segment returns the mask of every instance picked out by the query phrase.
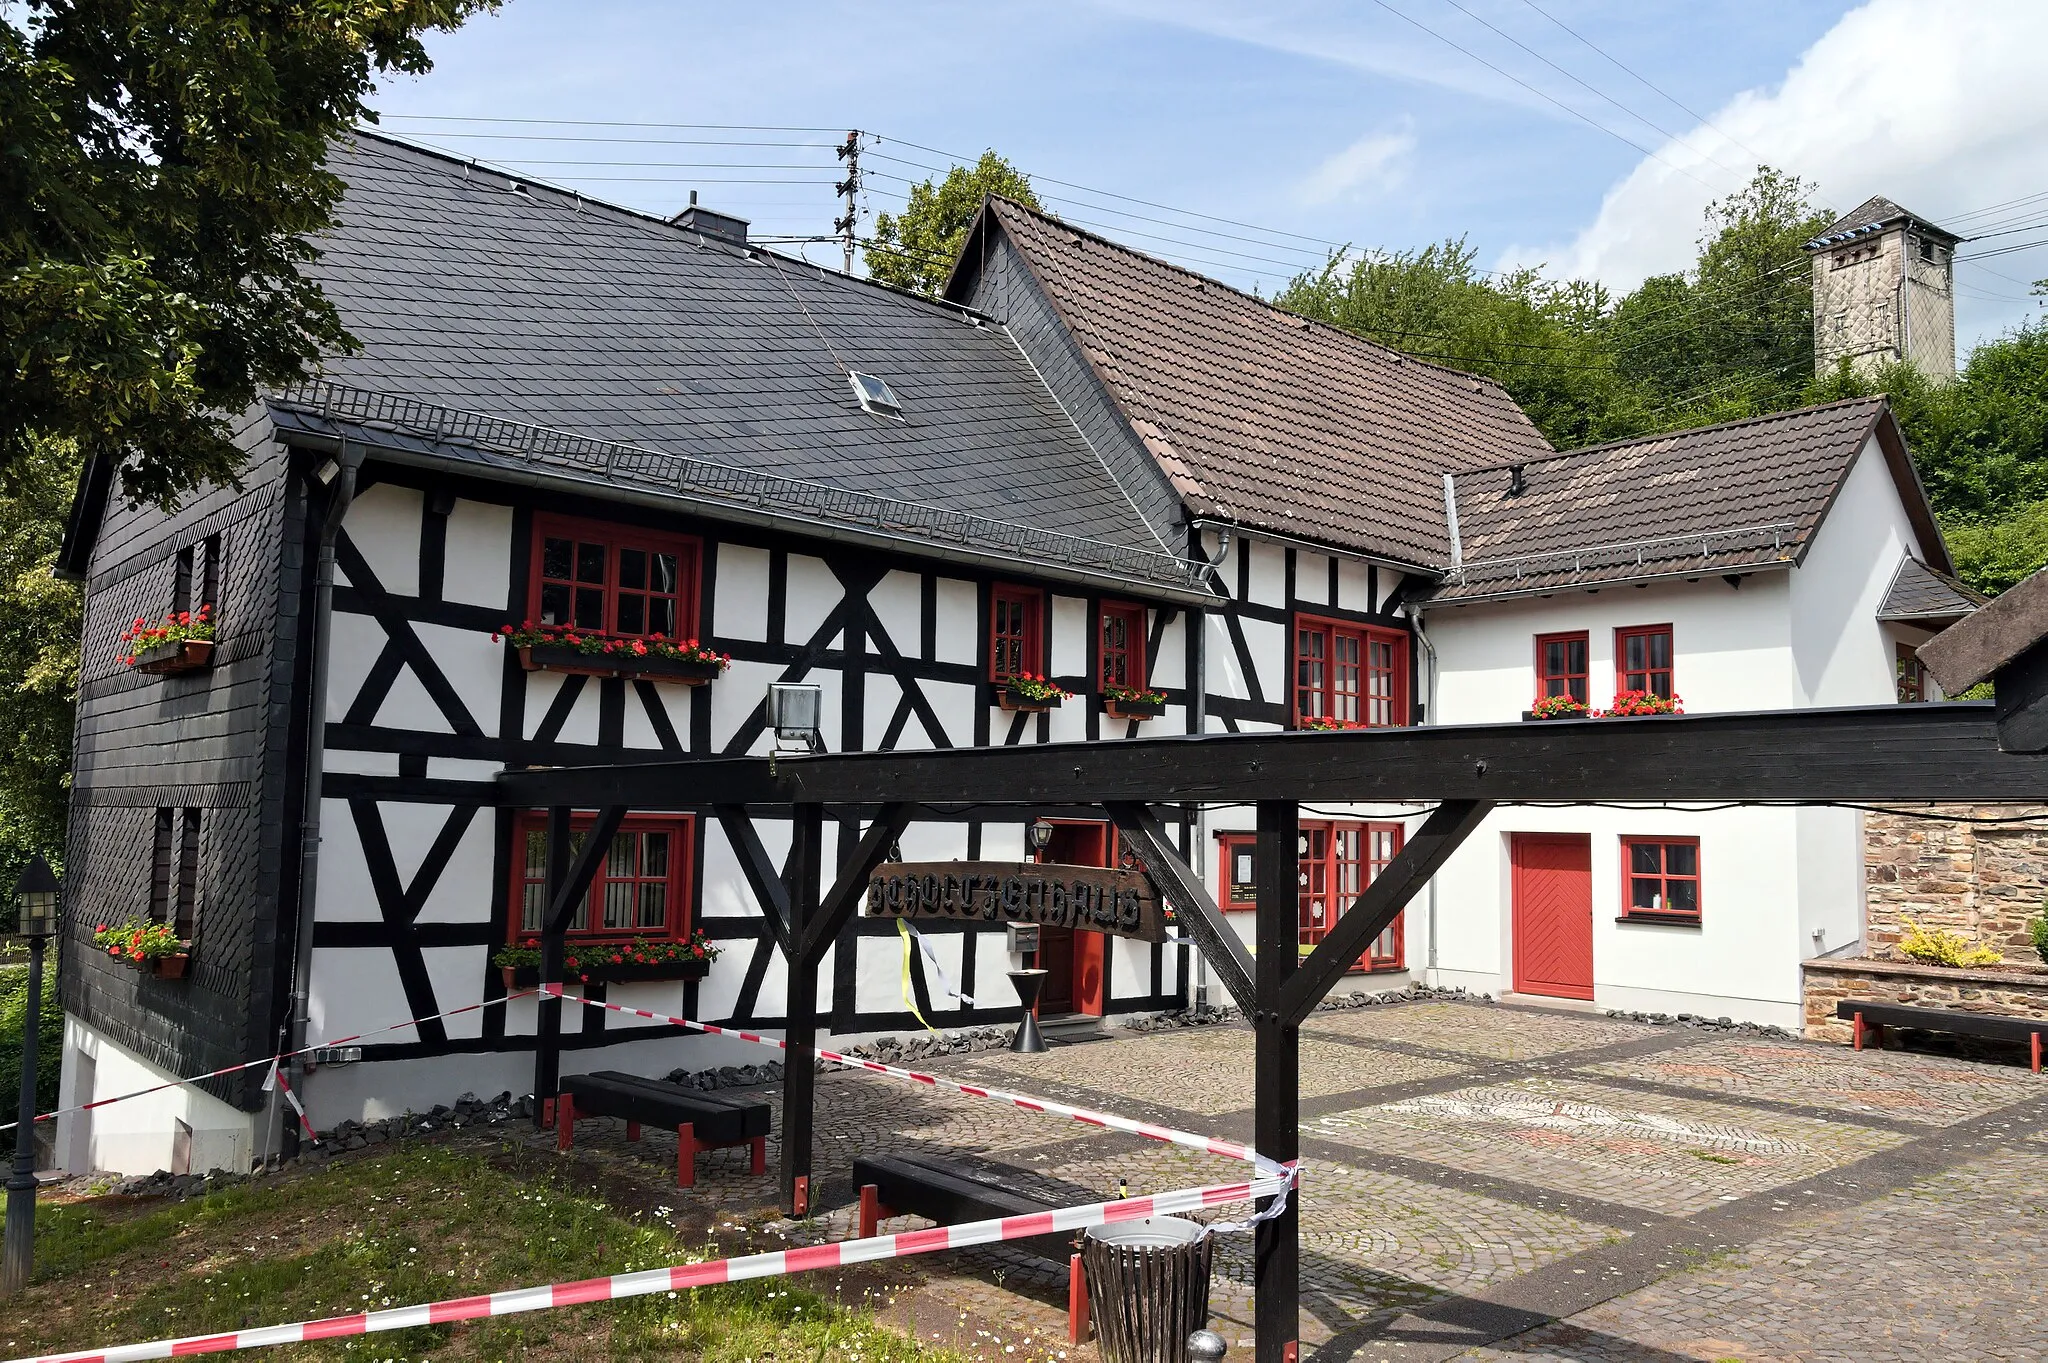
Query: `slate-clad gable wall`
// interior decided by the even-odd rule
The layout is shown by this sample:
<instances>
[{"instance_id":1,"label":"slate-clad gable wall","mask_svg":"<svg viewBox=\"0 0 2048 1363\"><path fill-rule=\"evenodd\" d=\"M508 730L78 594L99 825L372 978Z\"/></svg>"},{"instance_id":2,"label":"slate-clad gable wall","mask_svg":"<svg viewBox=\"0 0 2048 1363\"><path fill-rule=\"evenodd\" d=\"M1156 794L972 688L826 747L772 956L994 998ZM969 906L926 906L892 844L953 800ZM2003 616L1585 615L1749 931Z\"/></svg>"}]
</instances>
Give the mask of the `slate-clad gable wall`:
<instances>
[{"instance_id":1,"label":"slate-clad gable wall","mask_svg":"<svg viewBox=\"0 0 2048 1363\"><path fill-rule=\"evenodd\" d=\"M80 671L71 827L67 849L67 909L62 997L66 1011L151 1064L182 1074L205 1071L270 1052L271 1030L283 992L275 911L295 839L287 839L290 693L298 614L297 556L279 550L298 536L302 509L266 423L252 418L239 434L249 457L240 488L208 488L188 497L173 514L113 501L90 559ZM91 946L92 929L147 913L156 809L201 810L194 947L187 979L167 982L114 962ZM159 620L172 604L178 550L195 545L202 563L206 537L221 536L217 642L212 669L182 676L147 677L124 666L119 636L137 617ZM247 1108L256 1105L254 1077L209 1082L207 1091ZM193 605L199 605L201 574L194 572Z\"/></svg>"},{"instance_id":2,"label":"slate-clad gable wall","mask_svg":"<svg viewBox=\"0 0 2048 1363\"><path fill-rule=\"evenodd\" d=\"M1146 520L1169 546L1184 543L1186 514L1178 494L1129 423L1105 393L1074 336L1061 321L1007 236L996 230L983 235L984 255L968 264L962 280L962 301L1002 322Z\"/></svg>"}]
</instances>

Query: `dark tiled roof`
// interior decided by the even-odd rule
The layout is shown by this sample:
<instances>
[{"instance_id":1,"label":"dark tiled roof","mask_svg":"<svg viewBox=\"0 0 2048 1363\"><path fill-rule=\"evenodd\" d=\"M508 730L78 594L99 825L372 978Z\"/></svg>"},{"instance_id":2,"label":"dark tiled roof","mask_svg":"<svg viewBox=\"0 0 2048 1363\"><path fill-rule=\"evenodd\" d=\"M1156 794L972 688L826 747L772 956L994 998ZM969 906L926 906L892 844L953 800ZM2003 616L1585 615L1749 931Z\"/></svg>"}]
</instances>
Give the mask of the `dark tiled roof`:
<instances>
[{"instance_id":1,"label":"dark tiled roof","mask_svg":"<svg viewBox=\"0 0 2048 1363\"><path fill-rule=\"evenodd\" d=\"M1934 627L1954 622L1988 603L1989 599L1952 577L1932 569L1909 555L1901 561L1878 612L1877 619L1902 622L1919 621Z\"/></svg>"},{"instance_id":2,"label":"dark tiled roof","mask_svg":"<svg viewBox=\"0 0 2048 1363\"><path fill-rule=\"evenodd\" d=\"M1113 397L1193 512L1407 562L1439 567L1449 562L1441 473L1549 454L1552 449L1518 406L1493 382L1403 356L1350 333L1293 315L1253 297L1006 200L995 199L988 211L1019 249Z\"/></svg>"},{"instance_id":3,"label":"dark tiled roof","mask_svg":"<svg viewBox=\"0 0 2048 1363\"><path fill-rule=\"evenodd\" d=\"M1511 467L1457 475L1456 484L1464 568L1437 590L1434 600L1450 601L1522 594L1566 587L1796 562L1886 405L1875 396L1732 423L1605 445L1531 461L1523 467L1520 493Z\"/></svg>"},{"instance_id":4,"label":"dark tiled roof","mask_svg":"<svg viewBox=\"0 0 2048 1363\"><path fill-rule=\"evenodd\" d=\"M1922 232L1951 242L1960 241L1959 237L1881 196L1874 196L1837 220L1809 243L1809 248L1825 246L1879 229L1905 220Z\"/></svg>"},{"instance_id":5,"label":"dark tiled roof","mask_svg":"<svg viewBox=\"0 0 2048 1363\"><path fill-rule=\"evenodd\" d=\"M330 383L692 459L1144 550L1162 547L1004 330L959 311L757 251L748 253L651 218L531 185L368 134L336 147L328 165L347 183L338 229L323 241L316 276L364 348L325 366ZM863 413L840 364L884 377L902 403L902 422Z\"/></svg>"}]
</instances>

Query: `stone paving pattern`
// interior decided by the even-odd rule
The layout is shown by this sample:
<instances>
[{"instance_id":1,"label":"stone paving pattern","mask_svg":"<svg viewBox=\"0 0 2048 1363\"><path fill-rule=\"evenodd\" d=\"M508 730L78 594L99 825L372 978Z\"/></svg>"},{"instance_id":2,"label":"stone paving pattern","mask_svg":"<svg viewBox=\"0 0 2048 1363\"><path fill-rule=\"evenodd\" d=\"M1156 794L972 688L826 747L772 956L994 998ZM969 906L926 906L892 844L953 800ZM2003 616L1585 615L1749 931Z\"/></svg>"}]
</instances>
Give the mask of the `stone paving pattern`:
<instances>
[{"instance_id":1,"label":"stone paving pattern","mask_svg":"<svg viewBox=\"0 0 2048 1363\"><path fill-rule=\"evenodd\" d=\"M1428 1002L1315 1014L1303 1029L1302 1358L1636 1361L2034 1359L2047 1354L2048 1082L2015 1068L1895 1051L1855 1053L1824 1045L1495 1004ZM855 1153L919 1151L983 1170L1067 1204L1098 1199L1123 1180L1133 1194L1242 1179L1241 1163L856 1072L819 1076L814 1184L826 1211L788 1233L808 1240L852 1235L850 1165ZM951 1075L1248 1141L1253 1043L1248 1029L1217 1027L1061 1046L1040 1057L988 1051L932 1062ZM1093 1360L1094 1348L1064 1345L1064 1271L999 1245L905 1267L905 1278L975 1325L991 1359ZM1218 1239L1211 1310L1237 1361L1250 1358L1251 1239L1236 1234ZM767 1221L775 1180L748 1176L743 1150L704 1156L696 1195ZM579 1123L577 1145L593 1158L657 1177L673 1164L673 1136L628 1145L618 1122ZM779 1086L744 1090L779 1106Z\"/></svg>"}]
</instances>

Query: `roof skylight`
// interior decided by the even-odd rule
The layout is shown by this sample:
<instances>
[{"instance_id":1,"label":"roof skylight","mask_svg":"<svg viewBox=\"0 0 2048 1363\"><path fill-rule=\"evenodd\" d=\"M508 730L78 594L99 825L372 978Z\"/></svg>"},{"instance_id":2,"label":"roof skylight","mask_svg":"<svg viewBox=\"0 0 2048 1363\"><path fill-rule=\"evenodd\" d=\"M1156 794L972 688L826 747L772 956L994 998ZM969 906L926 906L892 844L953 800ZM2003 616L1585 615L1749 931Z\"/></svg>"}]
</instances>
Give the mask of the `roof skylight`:
<instances>
[{"instance_id":1,"label":"roof skylight","mask_svg":"<svg viewBox=\"0 0 2048 1363\"><path fill-rule=\"evenodd\" d=\"M857 371L848 371L849 382L862 409L868 413L888 417L901 418L901 404L887 384L879 377Z\"/></svg>"}]
</instances>

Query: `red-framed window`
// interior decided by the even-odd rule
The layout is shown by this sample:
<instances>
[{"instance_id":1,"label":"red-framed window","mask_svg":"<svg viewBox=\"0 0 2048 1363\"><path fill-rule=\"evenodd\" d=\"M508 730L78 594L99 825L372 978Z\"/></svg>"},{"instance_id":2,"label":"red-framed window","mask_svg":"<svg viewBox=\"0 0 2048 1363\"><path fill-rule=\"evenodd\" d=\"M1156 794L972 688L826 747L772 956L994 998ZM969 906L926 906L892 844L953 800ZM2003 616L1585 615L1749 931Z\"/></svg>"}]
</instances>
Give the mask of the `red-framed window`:
<instances>
[{"instance_id":1,"label":"red-framed window","mask_svg":"<svg viewBox=\"0 0 2048 1363\"><path fill-rule=\"evenodd\" d=\"M1402 849L1404 828L1398 823L1339 821L1304 821L1300 826L1299 886L1299 943L1312 948ZM1226 888L1222 908L1240 910L1256 907L1255 858L1256 834L1236 833L1219 836L1220 884ZM1404 967L1404 913L1369 945L1356 967L1361 970L1397 970Z\"/></svg>"},{"instance_id":2,"label":"red-framed window","mask_svg":"<svg viewBox=\"0 0 2048 1363\"><path fill-rule=\"evenodd\" d=\"M620 826L567 930L570 938L683 939L689 935L692 879L693 817L685 815L629 816ZM509 935L514 941L541 932L547 899L547 817L544 811L527 811L515 818L511 912L508 916ZM582 813L571 818L571 855L583 846L596 816Z\"/></svg>"},{"instance_id":3,"label":"red-framed window","mask_svg":"<svg viewBox=\"0 0 2048 1363\"><path fill-rule=\"evenodd\" d=\"M1332 720L1348 726L1369 727L1406 726L1410 721L1408 701L1408 635L1399 631L1297 615L1294 628L1295 721Z\"/></svg>"},{"instance_id":4,"label":"red-framed window","mask_svg":"<svg viewBox=\"0 0 2048 1363\"><path fill-rule=\"evenodd\" d=\"M531 616L536 621L626 637L659 635L676 640L695 640L698 626L698 592L701 546L695 538L619 525L541 513L535 517L530 590Z\"/></svg>"},{"instance_id":5,"label":"red-framed window","mask_svg":"<svg viewBox=\"0 0 2048 1363\"><path fill-rule=\"evenodd\" d=\"M1589 642L1587 632L1536 635L1535 644L1537 684L1536 699L1567 695L1582 704L1590 704L1588 681Z\"/></svg>"},{"instance_id":6,"label":"red-framed window","mask_svg":"<svg viewBox=\"0 0 2048 1363\"><path fill-rule=\"evenodd\" d=\"M1621 839L1623 917L1697 922L1701 915L1701 880L1700 845L1698 837L1625 837Z\"/></svg>"},{"instance_id":7,"label":"red-framed window","mask_svg":"<svg viewBox=\"0 0 2048 1363\"><path fill-rule=\"evenodd\" d=\"M1918 657L1915 646L1898 641L1895 645L1897 687L1896 696L1899 703L1916 703L1930 700L1932 696L1928 673Z\"/></svg>"},{"instance_id":8,"label":"red-framed window","mask_svg":"<svg viewBox=\"0 0 2048 1363\"><path fill-rule=\"evenodd\" d=\"M1675 696L1672 627L1668 624L1617 629L1615 651L1616 691L1638 691L1668 698Z\"/></svg>"},{"instance_id":9,"label":"red-framed window","mask_svg":"<svg viewBox=\"0 0 2048 1363\"><path fill-rule=\"evenodd\" d=\"M990 676L992 681L1004 681L1023 673L1039 674L1044 672L1043 631L1044 597L1037 589L998 584L992 589L990 629Z\"/></svg>"},{"instance_id":10,"label":"red-framed window","mask_svg":"<svg viewBox=\"0 0 2048 1363\"><path fill-rule=\"evenodd\" d=\"M1100 687L1121 686L1139 690L1146 690L1146 609L1140 605L1121 603L1104 603L1100 609L1098 625L1099 643L1098 683Z\"/></svg>"}]
</instances>

